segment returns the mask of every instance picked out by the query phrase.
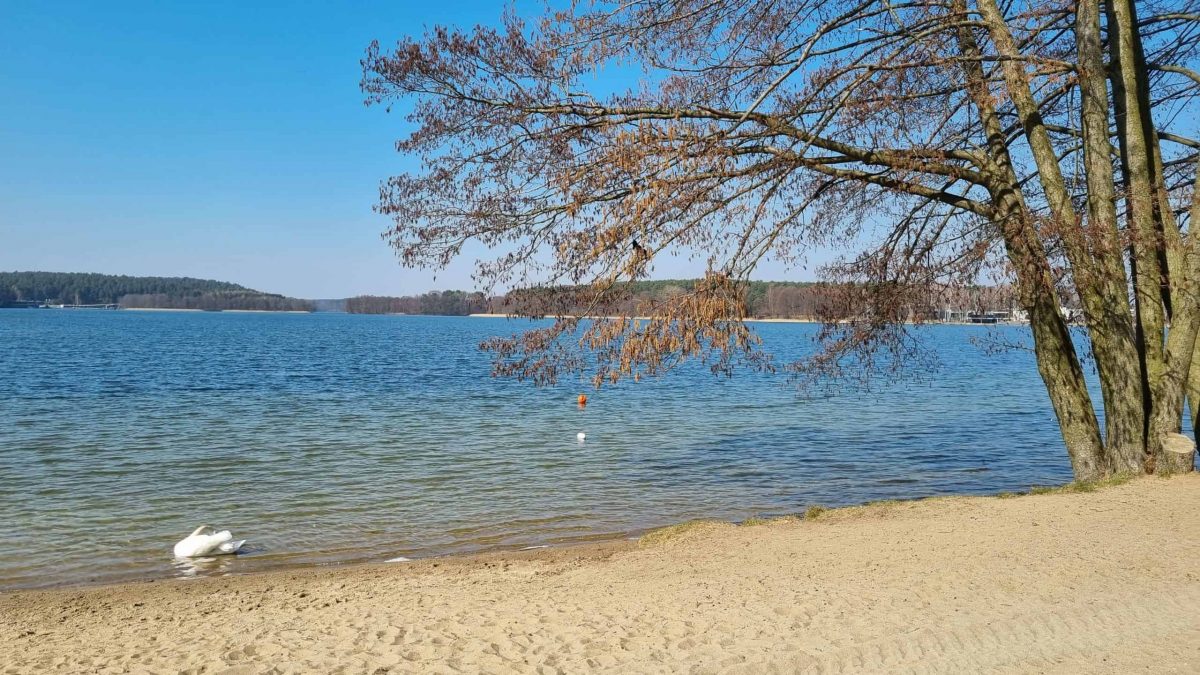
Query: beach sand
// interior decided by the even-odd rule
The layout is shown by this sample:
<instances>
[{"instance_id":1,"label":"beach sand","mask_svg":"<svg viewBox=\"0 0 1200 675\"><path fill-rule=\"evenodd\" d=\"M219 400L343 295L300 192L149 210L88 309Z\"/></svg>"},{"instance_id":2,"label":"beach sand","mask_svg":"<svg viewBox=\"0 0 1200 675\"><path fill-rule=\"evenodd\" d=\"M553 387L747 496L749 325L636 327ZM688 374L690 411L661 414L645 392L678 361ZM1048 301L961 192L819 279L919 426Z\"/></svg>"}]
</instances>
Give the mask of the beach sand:
<instances>
[{"instance_id":1,"label":"beach sand","mask_svg":"<svg viewBox=\"0 0 1200 675\"><path fill-rule=\"evenodd\" d=\"M320 568L233 577L0 594L0 673L574 673L599 670L616 673L929 672L964 673L1200 673L1200 475L1170 478L1145 478L1094 492L997 498L952 498L884 504L827 512L812 520L786 520L754 525L710 524L676 528L646 540L384 565Z\"/></svg>"}]
</instances>

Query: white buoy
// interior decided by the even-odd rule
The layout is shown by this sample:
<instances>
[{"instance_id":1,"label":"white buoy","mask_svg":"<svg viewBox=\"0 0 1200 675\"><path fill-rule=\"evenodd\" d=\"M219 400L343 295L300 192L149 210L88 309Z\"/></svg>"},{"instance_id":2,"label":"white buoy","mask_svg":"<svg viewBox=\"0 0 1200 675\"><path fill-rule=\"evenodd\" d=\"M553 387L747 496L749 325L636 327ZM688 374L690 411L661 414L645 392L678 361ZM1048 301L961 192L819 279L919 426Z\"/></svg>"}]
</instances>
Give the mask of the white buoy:
<instances>
[{"instance_id":1,"label":"white buoy","mask_svg":"<svg viewBox=\"0 0 1200 675\"><path fill-rule=\"evenodd\" d=\"M580 442L584 442L586 438L586 434L583 432L579 432L577 435L577 440Z\"/></svg>"}]
</instances>

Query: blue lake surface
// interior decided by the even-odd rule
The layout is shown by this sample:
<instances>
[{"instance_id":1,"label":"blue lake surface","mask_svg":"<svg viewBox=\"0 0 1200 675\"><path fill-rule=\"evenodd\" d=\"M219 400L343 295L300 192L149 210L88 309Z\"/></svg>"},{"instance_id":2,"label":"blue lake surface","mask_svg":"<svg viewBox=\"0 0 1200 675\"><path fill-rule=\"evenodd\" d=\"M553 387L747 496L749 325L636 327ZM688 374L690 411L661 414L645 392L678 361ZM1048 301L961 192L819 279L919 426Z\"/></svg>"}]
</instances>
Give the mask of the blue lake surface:
<instances>
[{"instance_id":1,"label":"blue lake surface","mask_svg":"<svg viewBox=\"0 0 1200 675\"><path fill-rule=\"evenodd\" d=\"M285 565L377 561L570 542L629 533L699 517L735 520L799 512L807 507L940 494L983 494L1070 481L1069 463L1030 352L985 353L971 340L995 331L1017 340L1027 332L1019 327L937 326L921 331L943 366L915 380L825 397L801 397L785 378L742 371L729 380L693 366L657 380L593 391L577 381L546 388L490 377L490 357L477 349L481 339L527 328L527 322L491 318L0 309L0 588L243 572ZM248 554L198 562L173 561L170 547L201 523L227 528L248 541ZM786 358L811 351L814 325L755 324L768 349ZM591 398L584 411L573 400L583 391Z\"/></svg>"}]
</instances>

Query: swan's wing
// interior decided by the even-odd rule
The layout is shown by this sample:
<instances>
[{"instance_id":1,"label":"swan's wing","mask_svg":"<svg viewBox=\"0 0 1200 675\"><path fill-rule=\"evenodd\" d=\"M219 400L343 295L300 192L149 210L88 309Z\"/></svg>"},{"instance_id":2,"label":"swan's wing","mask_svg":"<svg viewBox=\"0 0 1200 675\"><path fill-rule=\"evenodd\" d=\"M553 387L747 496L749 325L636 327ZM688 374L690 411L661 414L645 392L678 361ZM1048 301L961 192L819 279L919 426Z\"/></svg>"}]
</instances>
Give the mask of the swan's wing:
<instances>
[{"instance_id":1,"label":"swan's wing","mask_svg":"<svg viewBox=\"0 0 1200 675\"><path fill-rule=\"evenodd\" d=\"M237 540L235 541L228 541L220 544L218 548L220 552L230 554L235 553L241 549L246 540Z\"/></svg>"},{"instance_id":2,"label":"swan's wing","mask_svg":"<svg viewBox=\"0 0 1200 675\"><path fill-rule=\"evenodd\" d=\"M195 548L195 542L194 537L197 535L192 535L174 545L173 552L176 557L188 557L192 556Z\"/></svg>"},{"instance_id":3,"label":"swan's wing","mask_svg":"<svg viewBox=\"0 0 1200 675\"><path fill-rule=\"evenodd\" d=\"M203 526L175 546L174 552L177 557L202 557L208 555L224 553L234 553L244 544L244 540L236 542L232 541L232 535L228 530L209 534L199 534L206 529L213 529L208 526Z\"/></svg>"},{"instance_id":4,"label":"swan's wing","mask_svg":"<svg viewBox=\"0 0 1200 675\"><path fill-rule=\"evenodd\" d=\"M212 542L209 535L192 535L177 543L174 548L174 554L178 557L201 557L208 554L217 549L219 542Z\"/></svg>"}]
</instances>

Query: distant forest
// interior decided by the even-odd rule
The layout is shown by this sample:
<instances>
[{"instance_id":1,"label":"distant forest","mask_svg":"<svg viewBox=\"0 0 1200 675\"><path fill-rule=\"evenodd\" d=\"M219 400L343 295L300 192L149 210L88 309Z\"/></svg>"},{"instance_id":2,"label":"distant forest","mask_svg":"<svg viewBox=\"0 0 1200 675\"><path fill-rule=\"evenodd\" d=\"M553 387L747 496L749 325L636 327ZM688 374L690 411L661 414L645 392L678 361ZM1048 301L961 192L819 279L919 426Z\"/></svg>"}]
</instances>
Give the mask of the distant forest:
<instances>
[{"instance_id":1,"label":"distant forest","mask_svg":"<svg viewBox=\"0 0 1200 675\"><path fill-rule=\"evenodd\" d=\"M693 290L698 280L683 279L629 282L614 287L603 305L590 305L591 290L587 287L528 288L490 297L481 292L453 290L429 292L413 296L359 296L346 299L306 300L265 293L227 282L180 277L139 277L80 273L0 272L0 307L26 306L30 303L67 304L117 304L121 307L212 310L341 311L357 314L463 315L485 313L552 316L559 314L628 315L653 313L657 305ZM776 282L755 281L743 283L748 318L815 319L848 288L813 282ZM946 311L1005 311L1016 305L1011 288L1004 287L978 287L966 289L931 289L929 302L920 307L906 307L904 319L938 320Z\"/></svg>"},{"instance_id":2,"label":"distant forest","mask_svg":"<svg viewBox=\"0 0 1200 675\"><path fill-rule=\"evenodd\" d=\"M219 310L223 309L313 311L313 302L254 290L233 283L182 277L140 277L84 273L24 272L0 272L0 307L20 306L32 302L46 302L50 304L118 304L122 307Z\"/></svg>"},{"instance_id":3,"label":"distant forest","mask_svg":"<svg viewBox=\"0 0 1200 675\"><path fill-rule=\"evenodd\" d=\"M345 311L357 314L414 314L437 315L464 315L489 312L489 300L482 292L450 291L435 291L416 296L391 297L387 296L359 296L346 299Z\"/></svg>"},{"instance_id":4,"label":"distant forest","mask_svg":"<svg viewBox=\"0 0 1200 675\"><path fill-rule=\"evenodd\" d=\"M697 282L694 278L623 283L613 289L607 302L600 306L585 306L585 299L591 297L587 287L536 288L516 290L505 295L488 297L479 292L447 291L400 297L360 296L346 300L346 312L369 314L421 314L464 315L478 313L541 315L588 313L599 315L650 313L657 304L691 291ZM821 317L823 307L838 301L845 288L817 282L781 282L751 281L744 284L747 316L753 318L782 318L815 319ZM908 308L908 316L902 318L931 320L944 319L947 308L959 312L1007 311L1015 307L1015 297L1010 287L980 287L964 289L931 289L929 302L925 306Z\"/></svg>"},{"instance_id":5,"label":"distant forest","mask_svg":"<svg viewBox=\"0 0 1200 675\"><path fill-rule=\"evenodd\" d=\"M590 301L592 292L586 287L564 287L521 289L502 297L492 298L490 312L509 314L556 314L589 313L599 315L624 315L649 313L656 305L693 291L698 279L670 279L622 283L612 289L606 302L602 306L588 307L583 304ZM748 316L756 318L808 318L816 315L828 286L814 282L778 282L750 281L742 284Z\"/></svg>"}]
</instances>

